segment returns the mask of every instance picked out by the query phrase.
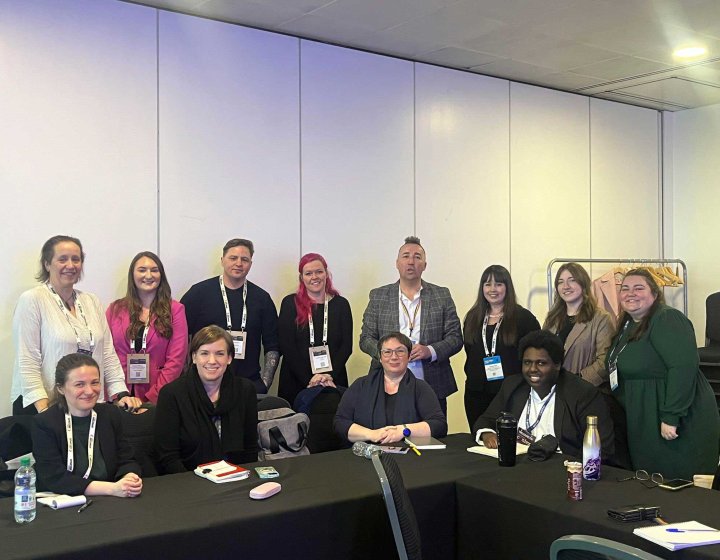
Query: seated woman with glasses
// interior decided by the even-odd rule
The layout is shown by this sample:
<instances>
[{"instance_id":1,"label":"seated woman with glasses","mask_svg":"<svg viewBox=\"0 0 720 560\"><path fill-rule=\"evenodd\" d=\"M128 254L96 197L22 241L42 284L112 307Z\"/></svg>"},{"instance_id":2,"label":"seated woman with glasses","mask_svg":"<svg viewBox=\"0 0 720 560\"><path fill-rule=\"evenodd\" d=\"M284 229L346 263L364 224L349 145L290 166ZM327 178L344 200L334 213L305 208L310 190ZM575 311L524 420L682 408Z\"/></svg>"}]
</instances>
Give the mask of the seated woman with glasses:
<instances>
[{"instance_id":1,"label":"seated woman with glasses","mask_svg":"<svg viewBox=\"0 0 720 560\"><path fill-rule=\"evenodd\" d=\"M412 344L408 337L398 332L393 332L378 340L378 347L382 368L356 380L344 394L338 407L334 423L335 431L350 442L363 441L385 444L398 442L409 435L423 437L444 437L447 433L447 422L435 393L425 381L416 378L407 368Z\"/></svg>"}]
</instances>

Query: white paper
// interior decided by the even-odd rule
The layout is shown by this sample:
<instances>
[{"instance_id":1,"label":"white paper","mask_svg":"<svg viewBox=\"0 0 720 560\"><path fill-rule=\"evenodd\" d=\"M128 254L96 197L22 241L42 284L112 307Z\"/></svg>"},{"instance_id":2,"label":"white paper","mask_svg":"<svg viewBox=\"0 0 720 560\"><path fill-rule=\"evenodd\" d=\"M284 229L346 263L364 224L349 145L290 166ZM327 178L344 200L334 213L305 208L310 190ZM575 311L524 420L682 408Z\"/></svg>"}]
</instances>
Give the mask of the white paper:
<instances>
[{"instance_id":1,"label":"white paper","mask_svg":"<svg viewBox=\"0 0 720 560\"><path fill-rule=\"evenodd\" d=\"M84 505L88 499L83 495L76 496L62 495L54 495L56 496L38 498L37 502L50 507L53 509L62 509L70 507L76 507Z\"/></svg>"},{"instance_id":2,"label":"white paper","mask_svg":"<svg viewBox=\"0 0 720 560\"><path fill-rule=\"evenodd\" d=\"M676 550L689 547L714 544L720 543L720 531L694 521L639 528L634 529L633 533L670 550Z\"/></svg>"},{"instance_id":3,"label":"white paper","mask_svg":"<svg viewBox=\"0 0 720 560\"><path fill-rule=\"evenodd\" d=\"M15 470L20 468L21 464L21 460L25 458L30 458L30 464L31 466L35 464L34 456L31 452L27 454L23 455L13 459L7 460L6 463L8 470Z\"/></svg>"},{"instance_id":4,"label":"white paper","mask_svg":"<svg viewBox=\"0 0 720 560\"><path fill-rule=\"evenodd\" d=\"M466 449L469 452L484 455L489 457L498 458L498 449L493 449L478 445ZM516 447L516 455L526 454L529 446L517 442Z\"/></svg>"}]
</instances>

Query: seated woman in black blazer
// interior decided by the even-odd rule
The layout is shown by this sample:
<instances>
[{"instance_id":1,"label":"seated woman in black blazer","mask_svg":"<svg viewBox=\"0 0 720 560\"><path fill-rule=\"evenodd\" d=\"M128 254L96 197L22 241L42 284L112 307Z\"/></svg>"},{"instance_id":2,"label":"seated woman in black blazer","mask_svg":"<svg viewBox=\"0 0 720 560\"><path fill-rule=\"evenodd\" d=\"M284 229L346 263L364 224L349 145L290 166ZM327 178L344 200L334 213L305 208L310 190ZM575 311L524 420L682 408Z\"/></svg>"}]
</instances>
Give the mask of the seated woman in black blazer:
<instances>
[{"instance_id":1,"label":"seated woman in black blazer","mask_svg":"<svg viewBox=\"0 0 720 560\"><path fill-rule=\"evenodd\" d=\"M215 325L210 325L197 332L193 337L190 347L192 363L179 378L163 387L158 398L154 431L155 451L160 474L167 474L194 470L198 465L224 459L234 463L256 462L258 455L257 432L257 407L256 392L252 383L244 378L230 374L225 375L227 368L234 358L233 340L227 331Z\"/></svg>"},{"instance_id":2,"label":"seated woman in black blazer","mask_svg":"<svg viewBox=\"0 0 720 560\"><path fill-rule=\"evenodd\" d=\"M120 415L124 413L114 405L97 403L101 388L98 363L89 355L75 353L62 357L56 365L54 395L55 404L37 416L33 432L33 447L39 488L61 494L76 495L110 495L120 497L138 497L142 490L141 468L134 458L132 448L123 436ZM89 452L89 441L94 442Z\"/></svg>"}]
</instances>

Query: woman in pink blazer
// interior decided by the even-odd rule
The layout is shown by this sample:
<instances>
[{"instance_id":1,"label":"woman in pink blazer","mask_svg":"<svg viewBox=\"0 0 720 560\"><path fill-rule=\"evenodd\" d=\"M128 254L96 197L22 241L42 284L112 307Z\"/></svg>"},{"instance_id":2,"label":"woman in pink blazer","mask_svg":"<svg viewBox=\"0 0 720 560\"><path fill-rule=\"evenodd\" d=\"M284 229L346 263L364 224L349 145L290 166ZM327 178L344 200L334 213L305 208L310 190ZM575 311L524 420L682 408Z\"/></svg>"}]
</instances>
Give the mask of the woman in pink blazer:
<instances>
[{"instance_id":1,"label":"woman in pink blazer","mask_svg":"<svg viewBox=\"0 0 720 560\"><path fill-rule=\"evenodd\" d=\"M171 298L171 292L162 263L156 254L145 251L135 256L129 266L127 292L125 297L114 302L108 308L106 314L112 334L115 349L125 374L131 393L145 402L156 403L160 389L180 375L185 364L188 344L188 329L183 305Z\"/></svg>"}]
</instances>

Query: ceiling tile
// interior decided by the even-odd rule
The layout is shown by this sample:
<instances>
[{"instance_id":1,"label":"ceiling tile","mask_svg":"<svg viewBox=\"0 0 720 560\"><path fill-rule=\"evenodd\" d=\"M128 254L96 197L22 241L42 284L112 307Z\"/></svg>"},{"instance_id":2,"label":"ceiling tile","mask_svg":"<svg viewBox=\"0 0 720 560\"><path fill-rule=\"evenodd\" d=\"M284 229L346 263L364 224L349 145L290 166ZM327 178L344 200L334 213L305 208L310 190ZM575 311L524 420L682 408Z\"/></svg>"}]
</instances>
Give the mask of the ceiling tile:
<instances>
[{"instance_id":1,"label":"ceiling tile","mask_svg":"<svg viewBox=\"0 0 720 560\"><path fill-rule=\"evenodd\" d=\"M501 77L523 81L527 81L534 80L542 76L556 73L556 70L549 68L537 66L514 60L505 59L471 68L471 71L492 76Z\"/></svg>"},{"instance_id":2,"label":"ceiling tile","mask_svg":"<svg viewBox=\"0 0 720 560\"><path fill-rule=\"evenodd\" d=\"M582 75L574 73L563 72L561 73L557 73L545 75L541 77L542 84L554 88L570 91L591 86L597 84L600 80L596 77Z\"/></svg>"},{"instance_id":3,"label":"ceiling tile","mask_svg":"<svg viewBox=\"0 0 720 560\"><path fill-rule=\"evenodd\" d=\"M665 111L676 111L688 109L690 107L678 104L645 98L640 96L613 92L604 93L593 96L598 98L612 100L648 108Z\"/></svg>"},{"instance_id":4,"label":"ceiling tile","mask_svg":"<svg viewBox=\"0 0 720 560\"><path fill-rule=\"evenodd\" d=\"M720 103L720 86L712 86L696 82L683 78L665 78L625 88L619 88L612 91L616 93L635 95L661 101L667 101L684 106L695 107Z\"/></svg>"},{"instance_id":5,"label":"ceiling tile","mask_svg":"<svg viewBox=\"0 0 720 560\"><path fill-rule=\"evenodd\" d=\"M517 58L522 61L537 65L541 65L559 70L568 70L568 69L614 58L617 56L617 53L594 47L577 43L578 44L564 44L553 48L543 49L528 52Z\"/></svg>"},{"instance_id":6,"label":"ceiling tile","mask_svg":"<svg viewBox=\"0 0 720 560\"><path fill-rule=\"evenodd\" d=\"M443 65L458 68L469 68L492 62L499 59L498 57L491 55L454 47L449 47L430 52L416 57L420 61Z\"/></svg>"},{"instance_id":7,"label":"ceiling tile","mask_svg":"<svg viewBox=\"0 0 720 560\"><path fill-rule=\"evenodd\" d=\"M627 56L622 56L599 62L572 68L572 72L585 75L594 76L607 80L614 80L641 75L658 71L668 70L671 66L653 61Z\"/></svg>"},{"instance_id":8,"label":"ceiling tile","mask_svg":"<svg viewBox=\"0 0 720 560\"><path fill-rule=\"evenodd\" d=\"M314 38L319 40L348 45L353 45L355 40L361 37L368 35L369 31L363 26L358 26L352 23L334 20L330 20L318 15L313 14L309 14L282 24L276 27L277 30L298 35L307 38Z\"/></svg>"},{"instance_id":9,"label":"ceiling tile","mask_svg":"<svg viewBox=\"0 0 720 560\"><path fill-rule=\"evenodd\" d=\"M448 5L458 2L460 0L337 0L316 11L315 13L329 19L351 22L366 27L375 31L379 31L402 24L418 17L430 14Z\"/></svg>"}]
</instances>

